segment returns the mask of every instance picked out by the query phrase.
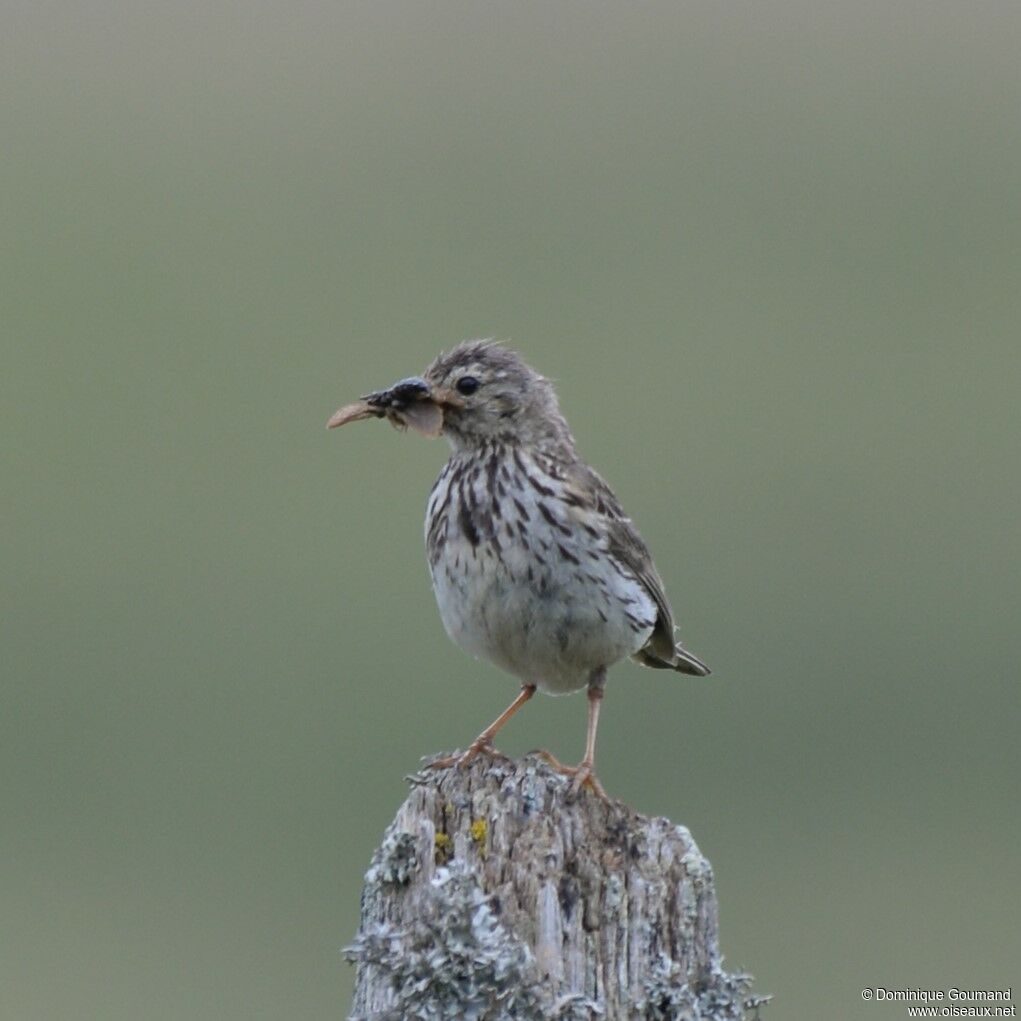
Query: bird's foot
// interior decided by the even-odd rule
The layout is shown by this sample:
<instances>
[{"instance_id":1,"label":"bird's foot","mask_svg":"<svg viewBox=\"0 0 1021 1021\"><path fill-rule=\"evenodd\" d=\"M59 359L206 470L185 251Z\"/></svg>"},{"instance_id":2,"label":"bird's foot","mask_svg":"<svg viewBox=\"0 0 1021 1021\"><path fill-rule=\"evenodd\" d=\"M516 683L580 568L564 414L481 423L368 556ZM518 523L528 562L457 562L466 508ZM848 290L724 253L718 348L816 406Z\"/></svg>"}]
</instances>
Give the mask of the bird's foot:
<instances>
[{"instance_id":1,"label":"bird's foot","mask_svg":"<svg viewBox=\"0 0 1021 1021\"><path fill-rule=\"evenodd\" d=\"M426 764L424 768L429 769L444 769L452 767L463 768L467 766L482 753L490 757L504 761L511 761L508 757L499 751L487 740L476 739L464 753L440 758Z\"/></svg>"},{"instance_id":2,"label":"bird's foot","mask_svg":"<svg viewBox=\"0 0 1021 1021\"><path fill-rule=\"evenodd\" d=\"M549 752L545 750L537 750L534 754L541 758L557 772L574 778L570 790L572 796L577 796L583 787L587 787L603 802L609 804L610 799L594 772L593 762L584 760L576 767L564 765Z\"/></svg>"}]
</instances>

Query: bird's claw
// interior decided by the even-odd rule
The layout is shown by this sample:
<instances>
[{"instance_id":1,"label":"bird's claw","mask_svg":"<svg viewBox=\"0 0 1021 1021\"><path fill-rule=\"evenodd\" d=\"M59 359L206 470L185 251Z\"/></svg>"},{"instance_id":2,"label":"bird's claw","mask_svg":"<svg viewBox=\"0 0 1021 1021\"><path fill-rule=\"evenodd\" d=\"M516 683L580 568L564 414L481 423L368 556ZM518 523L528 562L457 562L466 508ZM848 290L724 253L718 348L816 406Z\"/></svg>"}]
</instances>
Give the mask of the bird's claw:
<instances>
[{"instance_id":1,"label":"bird's claw","mask_svg":"<svg viewBox=\"0 0 1021 1021\"><path fill-rule=\"evenodd\" d=\"M573 778L570 788L571 797L577 797L583 787L588 787L599 799L608 804L610 800L603 787L593 771L593 763L584 761L575 767L565 765L549 752L544 750L537 750L535 754L557 772Z\"/></svg>"},{"instance_id":2,"label":"bird's claw","mask_svg":"<svg viewBox=\"0 0 1021 1021\"><path fill-rule=\"evenodd\" d=\"M508 757L496 749L487 741L480 741L476 740L465 752L459 755L446 756L426 764L424 768L432 770L454 767L463 768L469 765L481 754L485 754L490 757L504 761L510 761Z\"/></svg>"},{"instance_id":3,"label":"bird's claw","mask_svg":"<svg viewBox=\"0 0 1021 1021\"><path fill-rule=\"evenodd\" d=\"M591 764L582 762L574 771L574 777L571 787L571 795L576 798L583 787L587 787L603 802L609 805L610 799L594 772Z\"/></svg>"}]
</instances>

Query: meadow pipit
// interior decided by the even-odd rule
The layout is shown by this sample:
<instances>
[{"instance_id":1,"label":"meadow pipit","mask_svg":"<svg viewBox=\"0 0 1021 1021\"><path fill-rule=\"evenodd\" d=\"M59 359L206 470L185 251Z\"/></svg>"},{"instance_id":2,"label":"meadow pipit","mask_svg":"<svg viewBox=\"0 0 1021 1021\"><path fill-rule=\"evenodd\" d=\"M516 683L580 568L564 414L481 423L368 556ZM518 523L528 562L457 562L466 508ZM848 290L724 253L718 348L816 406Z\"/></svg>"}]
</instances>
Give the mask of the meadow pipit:
<instances>
[{"instance_id":1,"label":"meadow pipit","mask_svg":"<svg viewBox=\"0 0 1021 1021\"><path fill-rule=\"evenodd\" d=\"M432 488L427 507L425 536L432 583L443 624L456 644L519 678L523 687L514 702L458 756L435 761L433 768L465 764L485 750L501 727L539 689L554 696L587 687L589 712L585 754L578 767L563 766L546 753L551 764L574 777L575 790L586 784L606 798L594 772L596 730L608 667L628 656L644 665L705 677L710 669L677 642L671 609L649 550L606 482L580 458L550 382L528 366L515 352L491 342L473 340L439 356L420 377L411 377L339 410L327 422L330 428L368 417L388 418L394 425L448 438L453 453Z\"/></svg>"}]
</instances>

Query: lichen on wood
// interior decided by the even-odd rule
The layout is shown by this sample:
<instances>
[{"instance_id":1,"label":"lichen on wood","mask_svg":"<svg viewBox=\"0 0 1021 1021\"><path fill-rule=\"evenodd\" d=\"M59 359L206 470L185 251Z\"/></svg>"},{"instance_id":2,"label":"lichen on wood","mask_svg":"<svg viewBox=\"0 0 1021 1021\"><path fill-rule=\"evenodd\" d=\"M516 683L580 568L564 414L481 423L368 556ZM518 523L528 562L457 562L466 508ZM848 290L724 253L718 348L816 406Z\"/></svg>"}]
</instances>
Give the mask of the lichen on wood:
<instances>
[{"instance_id":1,"label":"lichen on wood","mask_svg":"<svg viewBox=\"0 0 1021 1021\"><path fill-rule=\"evenodd\" d=\"M725 972L717 943L717 912L712 870L686 829L661 818L648 819L619 803L606 804L588 792L573 797L569 781L534 756L515 762L483 756L467 768L422 772L411 777L412 791L389 827L365 877L359 930L346 956L358 966L352 1021L590 1021L742 1021L756 1017L763 998L750 996L750 976Z\"/></svg>"}]
</instances>

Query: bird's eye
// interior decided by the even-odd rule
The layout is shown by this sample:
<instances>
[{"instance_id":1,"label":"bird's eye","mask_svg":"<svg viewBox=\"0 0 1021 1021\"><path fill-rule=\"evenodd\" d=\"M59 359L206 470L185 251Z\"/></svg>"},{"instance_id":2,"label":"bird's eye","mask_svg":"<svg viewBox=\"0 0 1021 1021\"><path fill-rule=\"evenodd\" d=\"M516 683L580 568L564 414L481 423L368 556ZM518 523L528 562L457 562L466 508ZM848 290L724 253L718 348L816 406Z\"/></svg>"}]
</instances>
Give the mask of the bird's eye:
<instances>
[{"instance_id":1,"label":"bird's eye","mask_svg":"<svg viewBox=\"0 0 1021 1021\"><path fill-rule=\"evenodd\" d=\"M472 376L464 376L459 379L455 386L459 393L466 396L473 394L478 390L480 383L478 379Z\"/></svg>"}]
</instances>

